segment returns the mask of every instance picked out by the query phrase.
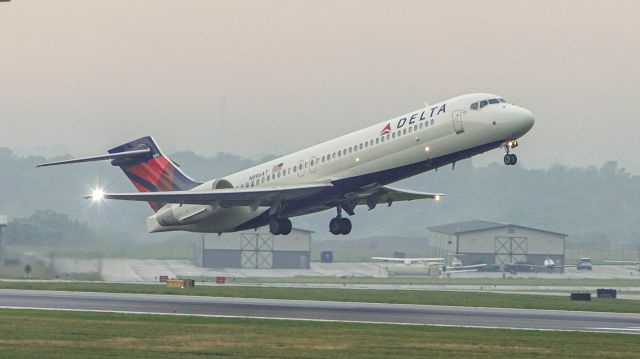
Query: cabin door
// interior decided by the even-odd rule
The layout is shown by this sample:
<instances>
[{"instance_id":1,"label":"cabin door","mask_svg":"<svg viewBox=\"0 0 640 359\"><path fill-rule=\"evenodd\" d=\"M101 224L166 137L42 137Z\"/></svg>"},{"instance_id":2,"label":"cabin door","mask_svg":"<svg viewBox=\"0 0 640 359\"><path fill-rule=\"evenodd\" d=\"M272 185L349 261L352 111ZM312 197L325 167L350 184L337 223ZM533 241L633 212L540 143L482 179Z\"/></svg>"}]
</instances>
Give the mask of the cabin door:
<instances>
[{"instance_id":1,"label":"cabin door","mask_svg":"<svg viewBox=\"0 0 640 359\"><path fill-rule=\"evenodd\" d=\"M460 134L464 132L464 130L462 120L463 115L461 110L455 110L453 113L453 126L456 134Z\"/></svg>"}]
</instances>

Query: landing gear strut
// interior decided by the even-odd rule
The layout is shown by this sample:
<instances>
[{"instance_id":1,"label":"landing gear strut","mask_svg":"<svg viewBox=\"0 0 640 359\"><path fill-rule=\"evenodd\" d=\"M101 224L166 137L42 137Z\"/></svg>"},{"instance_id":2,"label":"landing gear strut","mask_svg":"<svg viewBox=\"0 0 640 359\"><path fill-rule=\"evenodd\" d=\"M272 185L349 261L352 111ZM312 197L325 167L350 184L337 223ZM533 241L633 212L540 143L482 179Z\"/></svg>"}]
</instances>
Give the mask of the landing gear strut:
<instances>
[{"instance_id":1,"label":"landing gear strut","mask_svg":"<svg viewBox=\"0 0 640 359\"><path fill-rule=\"evenodd\" d=\"M270 222L269 227L270 232L274 235L289 235L292 229L292 225L291 221L287 218L277 219L278 218L274 219Z\"/></svg>"},{"instance_id":2,"label":"landing gear strut","mask_svg":"<svg viewBox=\"0 0 640 359\"><path fill-rule=\"evenodd\" d=\"M514 165L517 163L518 159L516 155L511 153L510 154L511 148L512 149L518 146L518 142L514 140L512 141L507 141L504 145L505 149L507 153L504 157L504 164L507 165Z\"/></svg>"},{"instance_id":3,"label":"landing gear strut","mask_svg":"<svg viewBox=\"0 0 640 359\"><path fill-rule=\"evenodd\" d=\"M329 226L330 233L337 235L346 235L350 233L352 228L352 224L350 220L342 217L342 211L341 207L337 207L337 216L330 221Z\"/></svg>"}]
</instances>

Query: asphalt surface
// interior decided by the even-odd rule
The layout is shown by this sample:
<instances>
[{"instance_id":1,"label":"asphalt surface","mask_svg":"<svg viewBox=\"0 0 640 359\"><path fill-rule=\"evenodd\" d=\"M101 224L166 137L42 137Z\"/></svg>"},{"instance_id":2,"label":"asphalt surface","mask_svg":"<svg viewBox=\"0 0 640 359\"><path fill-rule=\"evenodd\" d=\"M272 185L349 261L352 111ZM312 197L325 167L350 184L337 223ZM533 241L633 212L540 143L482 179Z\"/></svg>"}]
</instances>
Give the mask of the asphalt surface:
<instances>
[{"instance_id":1,"label":"asphalt surface","mask_svg":"<svg viewBox=\"0 0 640 359\"><path fill-rule=\"evenodd\" d=\"M417 325L431 325L546 330L591 331L640 334L640 314L510 309L419 305L358 303L319 301L260 299L138 294L17 290L0 289L0 307L9 308L28 308L142 313L261 318L358 322Z\"/></svg>"}]
</instances>

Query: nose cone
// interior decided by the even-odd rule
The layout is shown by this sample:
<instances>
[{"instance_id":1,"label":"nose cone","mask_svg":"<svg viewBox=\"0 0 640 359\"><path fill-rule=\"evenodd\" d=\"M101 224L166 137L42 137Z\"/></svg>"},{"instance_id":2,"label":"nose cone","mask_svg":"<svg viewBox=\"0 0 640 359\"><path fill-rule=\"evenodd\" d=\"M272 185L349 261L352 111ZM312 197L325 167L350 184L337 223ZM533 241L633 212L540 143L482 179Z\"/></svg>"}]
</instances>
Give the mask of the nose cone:
<instances>
[{"instance_id":1,"label":"nose cone","mask_svg":"<svg viewBox=\"0 0 640 359\"><path fill-rule=\"evenodd\" d=\"M521 107L517 107L515 119L518 124L519 129L521 132L523 134L529 131L533 126L535 122L535 118L531 111Z\"/></svg>"}]
</instances>

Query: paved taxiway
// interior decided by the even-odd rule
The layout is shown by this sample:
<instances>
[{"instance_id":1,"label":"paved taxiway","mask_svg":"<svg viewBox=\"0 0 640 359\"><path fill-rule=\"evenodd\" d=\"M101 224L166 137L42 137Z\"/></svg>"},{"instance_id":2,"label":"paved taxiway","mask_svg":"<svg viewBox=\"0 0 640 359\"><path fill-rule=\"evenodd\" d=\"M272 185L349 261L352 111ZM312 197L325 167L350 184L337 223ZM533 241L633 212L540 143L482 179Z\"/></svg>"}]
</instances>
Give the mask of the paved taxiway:
<instances>
[{"instance_id":1,"label":"paved taxiway","mask_svg":"<svg viewBox=\"0 0 640 359\"><path fill-rule=\"evenodd\" d=\"M2 289L0 293L0 307L11 308L29 308L169 314L265 318L301 320L316 320L420 325L435 325L550 330L591 331L640 334L640 314L631 314L485 308L390 304L358 303L319 301L234 298L164 295L20 290Z\"/></svg>"}]
</instances>

